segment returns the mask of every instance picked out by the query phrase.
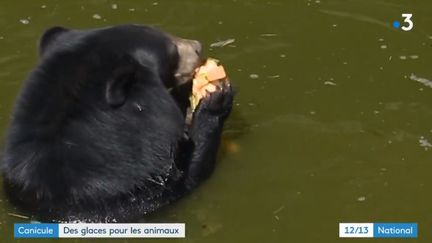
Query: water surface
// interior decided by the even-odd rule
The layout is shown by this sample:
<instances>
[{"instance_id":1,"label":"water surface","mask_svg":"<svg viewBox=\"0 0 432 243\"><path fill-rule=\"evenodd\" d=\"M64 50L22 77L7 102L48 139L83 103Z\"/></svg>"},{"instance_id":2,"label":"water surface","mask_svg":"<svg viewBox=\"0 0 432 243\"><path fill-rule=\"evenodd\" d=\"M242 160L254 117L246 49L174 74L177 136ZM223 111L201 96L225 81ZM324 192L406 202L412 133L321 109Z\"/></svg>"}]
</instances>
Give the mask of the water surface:
<instances>
[{"instance_id":1,"label":"water surface","mask_svg":"<svg viewBox=\"0 0 432 243\"><path fill-rule=\"evenodd\" d=\"M200 40L204 43L207 54L222 60L238 91L234 111L227 124L224 136L224 143L214 176L191 195L147 220L154 222L186 222L187 238L183 240L156 240L162 242L311 242L332 243L338 239L338 222L418 222L420 238L414 242L430 242L432 235L432 186L430 177L432 149L432 88L409 77L432 80L432 2L427 0L370 0L212 1L185 0L181 1L40 0L22 1L3 0L0 4L0 135L4 136L16 95L24 79L37 60L36 43L43 30L51 26L59 25L75 28L89 28L128 23L141 23L150 24L181 36ZM13 222L27 222L8 215L8 213L20 213L9 204L4 194L0 190L0 242L12 242ZM409 32L395 30L391 24L405 12L414 13L414 29ZM221 48L209 48L211 43L232 38L236 39L234 43ZM133 242L154 240L98 240L105 242ZM71 242L74 240L44 240L40 242ZM95 240L76 240L76 242L92 242ZM353 242L349 238L338 242Z\"/></svg>"}]
</instances>

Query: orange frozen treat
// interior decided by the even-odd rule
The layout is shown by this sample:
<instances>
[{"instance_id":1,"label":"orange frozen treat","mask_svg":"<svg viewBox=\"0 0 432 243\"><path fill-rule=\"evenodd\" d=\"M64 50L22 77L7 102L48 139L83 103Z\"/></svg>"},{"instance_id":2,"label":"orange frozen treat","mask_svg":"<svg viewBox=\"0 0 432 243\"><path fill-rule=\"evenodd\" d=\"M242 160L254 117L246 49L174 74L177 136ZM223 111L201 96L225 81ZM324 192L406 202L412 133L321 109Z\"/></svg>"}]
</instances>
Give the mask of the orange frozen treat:
<instances>
[{"instance_id":1,"label":"orange frozen treat","mask_svg":"<svg viewBox=\"0 0 432 243\"><path fill-rule=\"evenodd\" d=\"M208 93L214 92L218 89L219 81L222 81L226 79L226 74L223 66L219 65L217 60L209 58L206 63L197 69L193 80L192 93L190 98L192 109L193 110L195 109L201 99L207 96Z\"/></svg>"}]
</instances>

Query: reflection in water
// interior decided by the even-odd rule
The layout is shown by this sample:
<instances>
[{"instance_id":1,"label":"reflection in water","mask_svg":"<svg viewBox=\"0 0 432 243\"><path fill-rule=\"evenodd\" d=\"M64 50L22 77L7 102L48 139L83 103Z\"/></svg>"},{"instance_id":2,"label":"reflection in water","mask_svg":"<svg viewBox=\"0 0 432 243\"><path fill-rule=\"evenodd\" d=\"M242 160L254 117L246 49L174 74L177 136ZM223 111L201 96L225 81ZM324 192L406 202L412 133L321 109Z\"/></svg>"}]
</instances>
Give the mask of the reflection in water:
<instances>
[{"instance_id":1,"label":"reflection in water","mask_svg":"<svg viewBox=\"0 0 432 243\"><path fill-rule=\"evenodd\" d=\"M425 137L421 136L419 140L419 145L425 149L426 151L430 149L431 147L432 149L432 145Z\"/></svg>"},{"instance_id":2,"label":"reflection in water","mask_svg":"<svg viewBox=\"0 0 432 243\"><path fill-rule=\"evenodd\" d=\"M432 88L432 81L425 78L419 77L414 74L411 74L409 78L414 81L421 83L426 86Z\"/></svg>"},{"instance_id":3,"label":"reflection in water","mask_svg":"<svg viewBox=\"0 0 432 243\"><path fill-rule=\"evenodd\" d=\"M375 24L388 29L392 29L392 28L391 24L385 21L380 20L369 16L359 14L355 14L348 12L344 12L331 10L321 9L319 11L325 14L341 17L346 18L348 18L363 22Z\"/></svg>"},{"instance_id":4,"label":"reflection in water","mask_svg":"<svg viewBox=\"0 0 432 243\"><path fill-rule=\"evenodd\" d=\"M328 122L318 121L311 118L305 115L295 114L290 114L286 115L280 115L269 120L262 122L258 127L269 127L273 126L277 123L285 124L297 127L309 132L326 133L346 134L359 133L363 133L364 131L363 125L358 121L344 121Z\"/></svg>"}]
</instances>

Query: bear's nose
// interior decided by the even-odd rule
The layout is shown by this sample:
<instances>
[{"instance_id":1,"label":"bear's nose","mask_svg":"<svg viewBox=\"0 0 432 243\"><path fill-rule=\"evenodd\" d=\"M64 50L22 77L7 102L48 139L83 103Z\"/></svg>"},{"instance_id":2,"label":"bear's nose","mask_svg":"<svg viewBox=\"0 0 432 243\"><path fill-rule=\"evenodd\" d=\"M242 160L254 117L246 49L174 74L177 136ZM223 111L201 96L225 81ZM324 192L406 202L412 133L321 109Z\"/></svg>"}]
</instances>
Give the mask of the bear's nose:
<instances>
[{"instance_id":1,"label":"bear's nose","mask_svg":"<svg viewBox=\"0 0 432 243\"><path fill-rule=\"evenodd\" d=\"M191 40L191 44L193 48L199 57L200 55L201 57L202 49L202 45L199 41L195 40Z\"/></svg>"}]
</instances>

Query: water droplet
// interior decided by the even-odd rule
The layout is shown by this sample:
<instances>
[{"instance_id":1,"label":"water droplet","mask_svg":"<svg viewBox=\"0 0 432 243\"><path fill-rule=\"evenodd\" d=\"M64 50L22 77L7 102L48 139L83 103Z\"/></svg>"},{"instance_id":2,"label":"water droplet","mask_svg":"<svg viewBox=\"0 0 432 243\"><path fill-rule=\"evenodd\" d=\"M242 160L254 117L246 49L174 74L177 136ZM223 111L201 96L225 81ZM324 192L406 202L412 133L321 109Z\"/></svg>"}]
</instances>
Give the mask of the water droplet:
<instances>
[{"instance_id":1,"label":"water droplet","mask_svg":"<svg viewBox=\"0 0 432 243\"><path fill-rule=\"evenodd\" d=\"M94 19L98 19L98 20L102 19L101 15L97 14L95 14L91 17Z\"/></svg>"},{"instance_id":2,"label":"water droplet","mask_svg":"<svg viewBox=\"0 0 432 243\"><path fill-rule=\"evenodd\" d=\"M259 75L257 74L251 74L248 76L252 79L256 79L259 78Z\"/></svg>"},{"instance_id":3,"label":"water droplet","mask_svg":"<svg viewBox=\"0 0 432 243\"><path fill-rule=\"evenodd\" d=\"M359 197L358 196L357 201L361 202L366 200L366 197L364 196L360 196L362 197Z\"/></svg>"},{"instance_id":4,"label":"water droplet","mask_svg":"<svg viewBox=\"0 0 432 243\"><path fill-rule=\"evenodd\" d=\"M326 81L325 80L324 85L334 86L338 85L337 84L331 81Z\"/></svg>"},{"instance_id":5,"label":"water droplet","mask_svg":"<svg viewBox=\"0 0 432 243\"><path fill-rule=\"evenodd\" d=\"M26 25L30 23L31 22L27 19L22 19L18 20L23 24Z\"/></svg>"}]
</instances>

